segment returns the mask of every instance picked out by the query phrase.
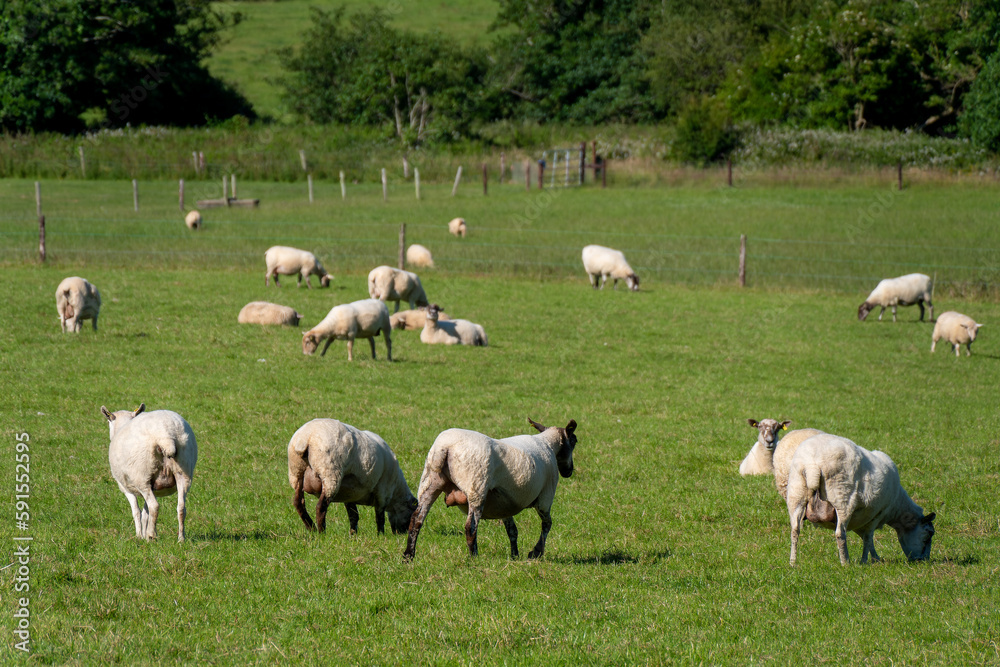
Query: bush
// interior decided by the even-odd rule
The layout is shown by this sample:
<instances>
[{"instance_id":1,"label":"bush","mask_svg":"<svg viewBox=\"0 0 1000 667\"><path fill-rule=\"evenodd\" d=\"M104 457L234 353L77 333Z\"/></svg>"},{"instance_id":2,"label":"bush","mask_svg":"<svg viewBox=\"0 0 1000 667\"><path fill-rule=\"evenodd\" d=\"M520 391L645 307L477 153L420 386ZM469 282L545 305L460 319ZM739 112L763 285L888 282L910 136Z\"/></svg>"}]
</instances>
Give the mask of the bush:
<instances>
[{"instance_id":1,"label":"bush","mask_svg":"<svg viewBox=\"0 0 1000 667\"><path fill-rule=\"evenodd\" d=\"M994 152L1000 152L1000 51L997 51L987 62L973 83L965 99L965 111L959 122L960 130L978 146Z\"/></svg>"},{"instance_id":2,"label":"bush","mask_svg":"<svg viewBox=\"0 0 1000 667\"><path fill-rule=\"evenodd\" d=\"M738 135L730 120L727 110L723 104L714 98L702 97L695 99L684 106L678 117L673 150L674 157L682 161L702 166L708 163L718 161L730 154L738 145Z\"/></svg>"}]
</instances>

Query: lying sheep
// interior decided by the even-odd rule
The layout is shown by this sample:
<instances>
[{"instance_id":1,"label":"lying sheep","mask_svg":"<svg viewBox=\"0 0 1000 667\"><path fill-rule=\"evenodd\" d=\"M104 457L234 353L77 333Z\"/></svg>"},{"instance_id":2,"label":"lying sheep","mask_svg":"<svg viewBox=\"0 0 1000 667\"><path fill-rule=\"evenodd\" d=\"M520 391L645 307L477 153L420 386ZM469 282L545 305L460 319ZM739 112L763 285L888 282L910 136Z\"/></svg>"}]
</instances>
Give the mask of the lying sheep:
<instances>
[{"instance_id":1,"label":"lying sheep","mask_svg":"<svg viewBox=\"0 0 1000 667\"><path fill-rule=\"evenodd\" d=\"M284 246L274 246L265 251L265 259L267 270L265 276L265 286L266 288L272 275L276 286L280 287L278 275L298 275L297 283L300 287L304 277L307 287L311 289L310 279L312 275L319 276L321 287L328 287L332 278L312 252Z\"/></svg>"},{"instance_id":2,"label":"lying sheep","mask_svg":"<svg viewBox=\"0 0 1000 667\"><path fill-rule=\"evenodd\" d=\"M858 309L858 319L864 321L871 310L877 307L882 307L878 318L880 322L887 307L891 307L893 316L893 322L896 322L897 306L909 306L915 304L920 307L920 321L924 320L924 302L930 308L930 320L934 320L932 300L933 285L930 276L918 273L914 273L891 279L885 279L880 282Z\"/></svg>"},{"instance_id":3,"label":"lying sheep","mask_svg":"<svg viewBox=\"0 0 1000 667\"><path fill-rule=\"evenodd\" d=\"M959 352L962 343L967 346L967 356L971 356L971 344L976 340L978 329L984 324L976 323L972 318L953 311L947 311L938 318L933 329L931 350L933 354L937 342L943 338L953 347L956 357L960 357Z\"/></svg>"},{"instance_id":4,"label":"lying sheep","mask_svg":"<svg viewBox=\"0 0 1000 667\"><path fill-rule=\"evenodd\" d=\"M393 312L398 312L400 301L408 301L411 310L419 306L425 307L429 304L419 277L414 273L384 265L375 268L368 275L368 287L370 298L386 302L395 300L395 308Z\"/></svg>"},{"instance_id":5,"label":"lying sheep","mask_svg":"<svg viewBox=\"0 0 1000 667\"><path fill-rule=\"evenodd\" d=\"M449 223L449 232L453 235L465 238L467 231L467 227L464 218L453 218Z\"/></svg>"},{"instance_id":6,"label":"lying sheep","mask_svg":"<svg viewBox=\"0 0 1000 667\"><path fill-rule=\"evenodd\" d=\"M841 564L849 564L846 533L849 529L863 538L862 564L866 563L869 553L874 561L881 560L874 548L873 531L887 524L895 530L904 553L910 561L928 559L930 551L935 513L925 516L922 508L915 503L901 486L897 467L887 455L879 451L869 451L844 438L828 434L820 434L803 441L792 458L788 486L787 505L791 527L791 543L790 564L795 565L799 532L808 506L821 498L829 502L834 510L829 518L835 525L835 533Z\"/></svg>"},{"instance_id":7,"label":"lying sheep","mask_svg":"<svg viewBox=\"0 0 1000 667\"><path fill-rule=\"evenodd\" d=\"M423 330L426 321L427 307L410 310L406 310L395 313L390 316L390 320L392 329L415 330ZM443 311L438 310L438 321L451 319L449 315Z\"/></svg>"},{"instance_id":8,"label":"lying sheep","mask_svg":"<svg viewBox=\"0 0 1000 667\"><path fill-rule=\"evenodd\" d=\"M285 325L298 326L302 316L293 308L263 301L255 301L247 304L239 311L238 322L243 323L267 325Z\"/></svg>"},{"instance_id":9,"label":"lying sheep","mask_svg":"<svg viewBox=\"0 0 1000 667\"><path fill-rule=\"evenodd\" d=\"M69 277L61 281L56 291L56 303L62 332L80 332L83 320L91 318L93 330L96 331L101 302L100 294L97 288L85 279L78 277Z\"/></svg>"},{"instance_id":10,"label":"lying sheep","mask_svg":"<svg viewBox=\"0 0 1000 667\"><path fill-rule=\"evenodd\" d=\"M199 211L195 210L191 210L185 217L185 223L189 230L196 230L202 228L202 217Z\"/></svg>"},{"instance_id":11,"label":"lying sheep","mask_svg":"<svg viewBox=\"0 0 1000 667\"><path fill-rule=\"evenodd\" d=\"M583 264L593 287L598 289L598 278L600 278L600 286L602 290L609 277L613 278L613 288L617 289L618 280L624 280L631 291L639 291L639 279L625 259L624 254L620 251L597 245L589 245L583 248L582 255Z\"/></svg>"},{"instance_id":12,"label":"lying sheep","mask_svg":"<svg viewBox=\"0 0 1000 667\"><path fill-rule=\"evenodd\" d=\"M466 515L465 534L470 556L478 554L477 529L481 519L502 519L511 545L511 558L518 558L517 529L513 517L528 507L534 507L541 520L541 535L528 557L539 558L543 555L547 536L552 524L550 512L560 475L567 478L573 474L573 454L577 441L575 420L571 420L565 428L547 427L528 419L539 434L519 436L498 440L477 432L463 429L449 429L439 434L428 453L417 494L418 504L409 525L407 545L403 555L404 562L414 559L418 535L431 505L444 492L446 506L458 506Z\"/></svg>"},{"instance_id":13,"label":"lying sheep","mask_svg":"<svg viewBox=\"0 0 1000 667\"><path fill-rule=\"evenodd\" d=\"M323 357L333 340L347 340L348 360L353 361L353 343L356 338L369 338L373 361L376 357L374 337L383 334L386 343L388 360L392 362L391 351L391 328L388 310L384 302L370 299L335 306L319 324L303 334L303 354L312 355L325 338L327 342L321 353Z\"/></svg>"},{"instance_id":14,"label":"lying sheep","mask_svg":"<svg viewBox=\"0 0 1000 667\"><path fill-rule=\"evenodd\" d=\"M185 540L186 497L191 485L197 458L197 445L191 426L175 411L161 410L144 413L144 402L133 412L126 410L111 413L103 405L100 410L109 423L110 433L109 461L112 474L131 507L137 538L156 539L156 526L159 508L156 498L178 493L178 542ZM136 495L141 495L144 501L143 509L138 507Z\"/></svg>"},{"instance_id":15,"label":"lying sheep","mask_svg":"<svg viewBox=\"0 0 1000 667\"><path fill-rule=\"evenodd\" d=\"M298 429L288 444L288 478L294 492L293 505L307 528L321 532L325 530L327 506L332 502L344 503L350 524L350 535L357 534L359 517L357 505L374 506L378 534L384 533L385 516L388 511L391 530L397 534L405 532L417 503L406 482L395 455L383 439L373 432L360 430L334 419L313 419ZM303 503L304 492L318 497L315 526Z\"/></svg>"},{"instance_id":16,"label":"lying sheep","mask_svg":"<svg viewBox=\"0 0 1000 667\"><path fill-rule=\"evenodd\" d=\"M434 268L433 258L429 249L422 245L416 244L412 244L407 248L406 255L406 260L407 264L417 267L423 267Z\"/></svg>"},{"instance_id":17,"label":"lying sheep","mask_svg":"<svg viewBox=\"0 0 1000 667\"><path fill-rule=\"evenodd\" d=\"M792 422L786 420L781 422L771 419L764 419L759 422L751 418L746 421L751 426L758 429L758 439L739 466L739 472L741 476L754 475L773 474L774 470L773 461L773 455L778 442L778 431L787 430L788 424Z\"/></svg>"},{"instance_id":18,"label":"lying sheep","mask_svg":"<svg viewBox=\"0 0 1000 667\"><path fill-rule=\"evenodd\" d=\"M421 341L426 344L432 344L488 346L488 338L482 326L464 319L459 319L444 321L439 321L440 306L433 304L427 308L424 327L420 336Z\"/></svg>"}]
</instances>

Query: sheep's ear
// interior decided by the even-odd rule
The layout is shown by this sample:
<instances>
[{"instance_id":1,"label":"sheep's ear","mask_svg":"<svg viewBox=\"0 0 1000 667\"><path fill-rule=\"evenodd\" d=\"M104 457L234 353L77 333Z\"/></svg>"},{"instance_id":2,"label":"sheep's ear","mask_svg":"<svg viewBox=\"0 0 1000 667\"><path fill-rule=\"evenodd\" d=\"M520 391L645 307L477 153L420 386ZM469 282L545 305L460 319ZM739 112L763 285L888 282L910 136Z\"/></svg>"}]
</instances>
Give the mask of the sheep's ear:
<instances>
[{"instance_id":1,"label":"sheep's ear","mask_svg":"<svg viewBox=\"0 0 1000 667\"><path fill-rule=\"evenodd\" d=\"M790 420L786 420L781 423L782 430L787 430L788 425L792 422Z\"/></svg>"},{"instance_id":2,"label":"sheep's ear","mask_svg":"<svg viewBox=\"0 0 1000 667\"><path fill-rule=\"evenodd\" d=\"M534 427L540 432L542 432L546 430L545 426L539 423L534 421L529 417L528 420L530 424Z\"/></svg>"},{"instance_id":3,"label":"sheep's ear","mask_svg":"<svg viewBox=\"0 0 1000 667\"><path fill-rule=\"evenodd\" d=\"M106 418L110 422L115 420L115 415L108 411L106 407L102 405L100 409L102 413Z\"/></svg>"},{"instance_id":4,"label":"sheep's ear","mask_svg":"<svg viewBox=\"0 0 1000 667\"><path fill-rule=\"evenodd\" d=\"M568 434L572 435L577 427L577 424L574 419L571 419L565 429Z\"/></svg>"},{"instance_id":5,"label":"sheep's ear","mask_svg":"<svg viewBox=\"0 0 1000 667\"><path fill-rule=\"evenodd\" d=\"M133 417L137 416L144 411L146 407L144 403L141 403L139 407L133 412Z\"/></svg>"},{"instance_id":6,"label":"sheep's ear","mask_svg":"<svg viewBox=\"0 0 1000 667\"><path fill-rule=\"evenodd\" d=\"M933 522L936 517L936 513L932 513L923 517L921 520L922 523L927 524Z\"/></svg>"},{"instance_id":7,"label":"sheep's ear","mask_svg":"<svg viewBox=\"0 0 1000 667\"><path fill-rule=\"evenodd\" d=\"M759 422L756 420L748 417L747 422L750 426L755 428L759 427Z\"/></svg>"}]
</instances>

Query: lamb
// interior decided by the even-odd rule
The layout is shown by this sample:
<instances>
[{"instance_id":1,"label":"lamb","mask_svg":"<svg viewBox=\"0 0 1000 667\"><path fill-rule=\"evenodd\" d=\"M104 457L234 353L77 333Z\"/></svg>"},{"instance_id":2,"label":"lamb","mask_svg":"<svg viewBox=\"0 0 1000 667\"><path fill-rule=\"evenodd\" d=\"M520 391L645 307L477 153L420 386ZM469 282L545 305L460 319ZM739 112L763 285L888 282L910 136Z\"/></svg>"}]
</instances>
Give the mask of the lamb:
<instances>
[{"instance_id":1,"label":"lamb","mask_svg":"<svg viewBox=\"0 0 1000 667\"><path fill-rule=\"evenodd\" d=\"M547 536L552 524L550 511L560 475L568 478L574 473L573 454L577 441L575 420L571 420L565 428L546 427L529 419L538 435L521 435L499 440L471 430L450 429L438 434L427 456L417 495L418 505L409 524L407 545L403 555L404 562L414 559L418 536L429 509L439 495L444 493L446 506L458 506L466 515L465 534L470 556L478 555L477 530L481 519L502 519L511 545L511 559L518 559L517 530L513 517L528 507L534 507L541 520L541 535L528 557L539 558L543 555Z\"/></svg>"},{"instance_id":2,"label":"lamb","mask_svg":"<svg viewBox=\"0 0 1000 667\"><path fill-rule=\"evenodd\" d=\"M411 244L406 252L406 260L407 264L417 267L423 267L434 268L433 258L429 249L422 245L416 244Z\"/></svg>"},{"instance_id":3,"label":"lamb","mask_svg":"<svg viewBox=\"0 0 1000 667\"><path fill-rule=\"evenodd\" d=\"M433 304L427 308L424 327L420 336L421 341L426 344L432 344L488 346L488 338L482 326L464 319L459 319L444 321L439 321L440 306Z\"/></svg>"},{"instance_id":4,"label":"lamb","mask_svg":"<svg viewBox=\"0 0 1000 667\"><path fill-rule=\"evenodd\" d=\"M411 310L416 307L429 305L427 298L419 277L414 273L384 265L375 268L368 275L368 290L371 298L383 301L395 301L395 313L399 310L400 301L407 301Z\"/></svg>"},{"instance_id":5,"label":"lamb","mask_svg":"<svg viewBox=\"0 0 1000 667\"><path fill-rule=\"evenodd\" d=\"M80 332L83 320L91 318L93 330L96 331L101 302L100 294L97 288L87 280L79 277L69 277L61 281L56 291L56 303L62 332Z\"/></svg>"},{"instance_id":6,"label":"lamb","mask_svg":"<svg viewBox=\"0 0 1000 667\"><path fill-rule=\"evenodd\" d=\"M858 309L858 319L863 322L874 307L882 307L878 318L880 322L887 307L892 307L893 322L896 322L897 306L909 306L915 304L920 307L920 321L924 320L924 302L930 308L930 320L934 320L932 300L933 285L930 277L919 273L915 273L891 279L885 279L880 282Z\"/></svg>"},{"instance_id":7,"label":"lamb","mask_svg":"<svg viewBox=\"0 0 1000 667\"><path fill-rule=\"evenodd\" d=\"M971 356L971 345L976 339L978 330L983 324L977 323L967 316L953 311L947 311L938 318L933 329L931 350L933 354L937 342L943 338L953 346L956 357L960 356L959 351L962 344L967 346L967 356Z\"/></svg>"},{"instance_id":8,"label":"lamb","mask_svg":"<svg viewBox=\"0 0 1000 667\"><path fill-rule=\"evenodd\" d=\"M303 334L303 354L312 355L325 338L327 342L321 353L323 357L333 340L347 340L348 360L353 361L353 343L356 338L368 338L371 348L372 358L376 359L375 343L374 338L381 333L385 339L388 360L392 362L391 351L391 327L388 309L383 302L372 299L365 299L334 307L323 320L314 327Z\"/></svg>"},{"instance_id":9,"label":"lamb","mask_svg":"<svg viewBox=\"0 0 1000 667\"><path fill-rule=\"evenodd\" d=\"M359 517L357 505L374 506L378 534L384 534L385 515L388 511L391 530L397 534L405 532L417 503L408 486L395 455L383 439L373 432L363 431L334 419L321 418L307 422L295 432L288 444L288 478L294 492L293 505L307 528L321 532L325 530L327 506L332 502L344 503L350 524L350 535L357 534ZM318 497L315 525L303 503L304 492Z\"/></svg>"},{"instance_id":10,"label":"lamb","mask_svg":"<svg viewBox=\"0 0 1000 667\"><path fill-rule=\"evenodd\" d=\"M243 323L267 325L285 325L298 326L302 317L295 309L277 304L261 301L255 301L247 304L239 311L238 322Z\"/></svg>"},{"instance_id":11,"label":"lamb","mask_svg":"<svg viewBox=\"0 0 1000 667\"><path fill-rule=\"evenodd\" d=\"M195 436L188 422L174 411L160 410L145 413L145 403L134 411L123 410L112 413L103 405L100 410L109 423L110 433L109 459L112 475L130 504L137 537L148 540L157 538L156 527L159 509L157 498L178 493L178 541L183 542L185 537L186 497L191 485L197 458L197 446ZM136 495L143 496L144 507L139 509Z\"/></svg>"},{"instance_id":12,"label":"lamb","mask_svg":"<svg viewBox=\"0 0 1000 667\"><path fill-rule=\"evenodd\" d=\"M620 251L597 245L587 245L582 252L582 258L585 269L594 288L598 289L598 278L600 277L600 286L602 290L609 277L613 278L613 288L617 289L617 280L623 280L631 291L639 291L639 279L625 259L624 254Z\"/></svg>"},{"instance_id":13,"label":"lamb","mask_svg":"<svg viewBox=\"0 0 1000 667\"><path fill-rule=\"evenodd\" d=\"M188 228L195 231L202 228L202 217L199 211L195 210L191 210L185 217L185 223Z\"/></svg>"},{"instance_id":14,"label":"lamb","mask_svg":"<svg viewBox=\"0 0 1000 667\"><path fill-rule=\"evenodd\" d=\"M834 509L830 521L835 523L835 533L841 564L849 564L846 535L847 529L857 533L863 540L862 564L866 563L869 553L874 561L881 560L874 548L873 531L887 524L895 530L903 551L909 560L926 560L929 556L934 529L935 512L925 516L921 507L916 504L901 486L897 467L887 455L879 451L869 451L844 438L829 434L820 434L803 441L792 458L788 486L787 505L791 527L790 564L795 566L799 531L809 505L820 499L828 501Z\"/></svg>"},{"instance_id":15,"label":"lamb","mask_svg":"<svg viewBox=\"0 0 1000 667\"><path fill-rule=\"evenodd\" d=\"M300 286L304 277L307 287L311 289L310 279L312 275L319 276L321 287L328 287L332 278L313 253L307 251L285 246L273 246L265 252L265 259L267 270L265 276L265 287L269 285L269 280L273 275L275 285L280 287L278 275L298 275L298 286Z\"/></svg>"},{"instance_id":16,"label":"lamb","mask_svg":"<svg viewBox=\"0 0 1000 667\"><path fill-rule=\"evenodd\" d=\"M393 329L414 330L423 330L426 321L427 307L411 310L406 310L395 313L390 316L390 321ZM438 321L451 319L449 315L443 311L438 310Z\"/></svg>"},{"instance_id":17,"label":"lamb","mask_svg":"<svg viewBox=\"0 0 1000 667\"><path fill-rule=\"evenodd\" d=\"M464 218L456 217L449 222L449 232L453 235L465 238L467 231L467 227Z\"/></svg>"}]
</instances>

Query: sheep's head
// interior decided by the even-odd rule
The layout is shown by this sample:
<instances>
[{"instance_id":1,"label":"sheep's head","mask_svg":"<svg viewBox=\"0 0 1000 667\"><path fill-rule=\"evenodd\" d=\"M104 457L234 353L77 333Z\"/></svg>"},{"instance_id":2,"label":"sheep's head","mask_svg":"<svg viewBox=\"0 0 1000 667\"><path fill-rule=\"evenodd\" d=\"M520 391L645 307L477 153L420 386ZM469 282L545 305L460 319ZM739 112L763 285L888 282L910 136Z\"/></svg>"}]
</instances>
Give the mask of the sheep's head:
<instances>
[{"instance_id":1,"label":"sheep's head","mask_svg":"<svg viewBox=\"0 0 1000 667\"><path fill-rule=\"evenodd\" d=\"M439 305L435 303L427 306L426 311L426 319L429 321L437 322L439 318L439 314L441 309Z\"/></svg>"},{"instance_id":2,"label":"sheep's head","mask_svg":"<svg viewBox=\"0 0 1000 667\"><path fill-rule=\"evenodd\" d=\"M626 283L628 287L631 291L639 291L639 280L638 276L634 272L626 277Z\"/></svg>"},{"instance_id":3,"label":"sheep's head","mask_svg":"<svg viewBox=\"0 0 1000 667\"><path fill-rule=\"evenodd\" d=\"M970 324L962 324L961 326L965 328L968 333L970 343L971 342L976 340L978 329L984 324L975 323Z\"/></svg>"},{"instance_id":4,"label":"sheep's head","mask_svg":"<svg viewBox=\"0 0 1000 667\"><path fill-rule=\"evenodd\" d=\"M418 501L411 494L405 502L401 502L387 508L388 516L391 530L395 534L403 534L408 532L410 520L418 505Z\"/></svg>"},{"instance_id":5,"label":"sheep's head","mask_svg":"<svg viewBox=\"0 0 1000 667\"><path fill-rule=\"evenodd\" d=\"M303 336L302 346L304 355L310 355L314 354L319 344L319 339L313 332L306 332Z\"/></svg>"},{"instance_id":6,"label":"sheep's head","mask_svg":"<svg viewBox=\"0 0 1000 667\"><path fill-rule=\"evenodd\" d=\"M771 419L766 419L759 421L751 418L747 420L748 424L753 427L758 429L758 442L769 451L773 452L777 446L778 438L778 432L782 430L786 430L791 421L787 420L781 422Z\"/></svg>"},{"instance_id":7,"label":"sheep's head","mask_svg":"<svg viewBox=\"0 0 1000 667\"><path fill-rule=\"evenodd\" d=\"M145 410L145 404L143 403L134 411L122 410L111 413L105 406L101 406L101 411L109 423L110 437L112 440L117 432L134 418Z\"/></svg>"},{"instance_id":8,"label":"sheep's head","mask_svg":"<svg viewBox=\"0 0 1000 667\"><path fill-rule=\"evenodd\" d=\"M326 273L320 278L320 283L321 287L329 287L332 277L330 273Z\"/></svg>"},{"instance_id":9,"label":"sheep's head","mask_svg":"<svg viewBox=\"0 0 1000 667\"><path fill-rule=\"evenodd\" d=\"M905 517L900 525L896 527L897 536L904 554L911 561L927 560L930 554L932 538L935 532L933 525L936 513L932 513L925 516L911 514Z\"/></svg>"},{"instance_id":10,"label":"sheep's head","mask_svg":"<svg viewBox=\"0 0 1000 667\"><path fill-rule=\"evenodd\" d=\"M577 440L575 433L577 423L572 418L565 428L559 428L561 441L560 446L556 454L556 459L559 473L562 477L567 478L571 477L574 471L573 455ZM547 427L529 418L529 422L540 432L546 431Z\"/></svg>"},{"instance_id":11,"label":"sheep's head","mask_svg":"<svg viewBox=\"0 0 1000 667\"><path fill-rule=\"evenodd\" d=\"M858 311L858 317L859 321L864 321L870 312L874 307L866 301L859 306Z\"/></svg>"}]
</instances>

